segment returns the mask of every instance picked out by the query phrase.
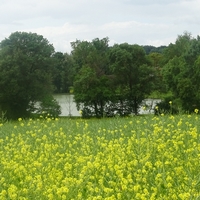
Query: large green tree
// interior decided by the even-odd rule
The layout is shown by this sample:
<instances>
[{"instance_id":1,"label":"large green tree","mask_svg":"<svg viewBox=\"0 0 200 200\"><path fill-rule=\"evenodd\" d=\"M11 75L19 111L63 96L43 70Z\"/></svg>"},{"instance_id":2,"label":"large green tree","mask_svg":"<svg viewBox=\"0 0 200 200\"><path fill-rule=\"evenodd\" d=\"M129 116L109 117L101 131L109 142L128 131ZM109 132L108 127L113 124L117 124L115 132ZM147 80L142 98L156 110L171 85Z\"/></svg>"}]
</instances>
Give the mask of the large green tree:
<instances>
[{"instance_id":1,"label":"large green tree","mask_svg":"<svg viewBox=\"0 0 200 200\"><path fill-rule=\"evenodd\" d=\"M7 112L7 116L14 118L27 116L31 111L36 101L42 101L45 97L50 95L52 91L52 70L53 60L52 56L54 52L54 48L49 42L49 41L42 36L35 33L16 32L11 34L8 38L4 39L0 44L0 102L1 110Z\"/></svg>"},{"instance_id":2,"label":"large green tree","mask_svg":"<svg viewBox=\"0 0 200 200\"><path fill-rule=\"evenodd\" d=\"M106 102L108 102L111 96L110 77L108 65L108 58L107 54L109 49L108 42L108 38L99 39L97 38L90 42L82 41L77 41L71 44L73 49L72 54L75 61L78 69L74 84L74 90L75 100L79 109L81 104L83 106L84 114L94 115L98 117L102 117L105 111Z\"/></svg>"},{"instance_id":3,"label":"large green tree","mask_svg":"<svg viewBox=\"0 0 200 200\"><path fill-rule=\"evenodd\" d=\"M57 93L67 93L70 91L70 87L72 87L75 74L76 73L75 68L74 62L72 56L66 53L64 54L61 52L56 52L53 56L54 60L53 73L53 78L54 92Z\"/></svg>"},{"instance_id":4,"label":"large green tree","mask_svg":"<svg viewBox=\"0 0 200 200\"><path fill-rule=\"evenodd\" d=\"M149 60L148 60L144 50L141 46L137 45L132 45L126 43L122 44L117 44L113 46L110 52L110 67L115 76L116 82L116 93L121 104L121 107L124 107L127 113L133 113L138 114L138 109L140 104L145 97L152 91L153 87L153 81L155 77L155 72L153 67L151 67Z\"/></svg>"},{"instance_id":5,"label":"large green tree","mask_svg":"<svg viewBox=\"0 0 200 200\"><path fill-rule=\"evenodd\" d=\"M64 54L61 52L56 52L53 56L54 60L53 73L53 78L54 92L57 93L61 93L63 92L62 75L62 74L64 70L64 59L65 61Z\"/></svg>"},{"instance_id":6,"label":"large green tree","mask_svg":"<svg viewBox=\"0 0 200 200\"><path fill-rule=\"evenodd\" d=\"M162 69L164 65L164 57L162 53L153 52L148 55L148 59L150 60L152 68L153 67L155 71L155 72L154 89L153 87L152 97L161 98L161 96L165 93L167 93L167 90L166 85L163 79L162 70ZM160 96L157 96L158 95Z\"/></svg>"},{"instance_id":7,"label":"large green tree","mask_svg":"<svg viewBox=\"0 0 200 200\"><path fill-rule=\"evenodd\" d=\"M174 99L179 99L182 108L186 111L192 112L195 108L200 108L200 80L199 82L200 74L199 68L200 42L200 37L194 38L187 32L182 35L178 36L178 37L175 43L170 45L164 55L169 59L166 64L163 68L163 75L169 90L171 90L174 96ZM174 50L178 50L175 53Z\"/></svg>"}]
</instances>

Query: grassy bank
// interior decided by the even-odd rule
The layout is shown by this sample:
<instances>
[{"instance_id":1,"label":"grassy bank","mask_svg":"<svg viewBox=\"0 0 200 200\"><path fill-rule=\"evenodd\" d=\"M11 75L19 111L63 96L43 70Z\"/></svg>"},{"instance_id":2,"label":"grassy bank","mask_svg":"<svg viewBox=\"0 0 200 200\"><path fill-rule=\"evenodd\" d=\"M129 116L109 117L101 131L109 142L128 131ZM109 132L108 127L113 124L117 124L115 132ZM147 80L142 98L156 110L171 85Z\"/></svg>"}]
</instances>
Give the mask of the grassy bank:
<instances>
[{"instance_id":1,"label":"grassy bank","mask_svg":"<svg viewBox=\"0 0 200 200\"><path fill-rule=\"evenodd\" d=\"M164 116L157 117L153 116L133 117L129 118L97 119L86 120L80 119L59 119L53 120L49 118L34 120L24 120L20 119L16 122L0 124L0 199L42 199L46 200L65 199L89 199L93 200L98 199L139 199L143 200L156 199L200 199L200 129L199 115Z\"/></svg>"}]
</instances>

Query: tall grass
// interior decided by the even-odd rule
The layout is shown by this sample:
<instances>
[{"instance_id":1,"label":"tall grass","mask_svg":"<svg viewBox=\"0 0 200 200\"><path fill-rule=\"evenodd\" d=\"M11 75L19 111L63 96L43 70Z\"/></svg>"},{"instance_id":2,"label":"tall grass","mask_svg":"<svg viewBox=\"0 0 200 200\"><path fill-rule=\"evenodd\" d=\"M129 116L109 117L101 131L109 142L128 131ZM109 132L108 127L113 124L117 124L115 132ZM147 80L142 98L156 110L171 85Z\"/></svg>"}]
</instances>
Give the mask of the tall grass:
<instances>
[{"instance_id":1,"label":"tall grass","mask_svg":"<svg viewBox=\"0 0 200 200\"><path fill-rule=\"evenodd\" d=\"M93 119L89 120L77 119L54 119L49 118L33 120L24 120L20 119L16 122L0 124L0 200L9 199L15 200L36 199L48 200L71 199L89 199L93 200L98 199L124 199L158 200L169 199L200 199L200 128L199 116L195 114L193 115L165 116L151 116L105 119Z\"/></svg>"}]
</instances>

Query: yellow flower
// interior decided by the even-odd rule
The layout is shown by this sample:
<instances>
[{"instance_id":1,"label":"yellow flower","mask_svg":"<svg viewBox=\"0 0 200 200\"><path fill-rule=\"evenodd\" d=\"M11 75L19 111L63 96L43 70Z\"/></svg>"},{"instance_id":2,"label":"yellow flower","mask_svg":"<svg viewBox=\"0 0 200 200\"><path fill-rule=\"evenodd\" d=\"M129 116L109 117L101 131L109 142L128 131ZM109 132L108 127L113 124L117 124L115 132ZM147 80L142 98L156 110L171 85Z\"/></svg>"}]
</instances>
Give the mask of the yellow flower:
<instances>
[{"instance_id":1,"label":"yellow flower","mask_svg":"<svg viewBox=\"0 0 200 200\"><path fill-rule=\"evenodd\" d=\"M18 118L19 123L21 120L22 122L22 118Z\"/></svg>"},{"instance_id":2,"label":"yellow flower","mask_svg":"<svg viewBox=\"0 0 200 200\"><path fill-rule=\"evenodd\" d=\"M197 114L198 114L199 110L197 108L193 111Z\"/></svg>"},{"instance_id":3,"label":"yellow flower","mask_svg":"<svg viewBox=\"0 0 200 200\"><path fill-rule=\"evenodd\" d=\"M172 103L172 101L169 101L170 106Z\"/></svg>"}]
</instances>

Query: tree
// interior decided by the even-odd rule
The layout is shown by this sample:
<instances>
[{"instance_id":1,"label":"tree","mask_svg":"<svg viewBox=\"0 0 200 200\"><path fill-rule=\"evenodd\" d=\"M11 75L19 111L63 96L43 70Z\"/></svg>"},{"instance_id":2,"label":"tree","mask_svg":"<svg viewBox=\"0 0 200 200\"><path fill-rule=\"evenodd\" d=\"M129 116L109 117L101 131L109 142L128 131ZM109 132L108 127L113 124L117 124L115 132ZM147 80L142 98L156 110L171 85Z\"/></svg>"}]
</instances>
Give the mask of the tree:
<instances>
[{"instance_id":1,"label":"tree","mask_svg":"<svg viewBox=\"0 0 200 200\"><path fill-rule=\"evenodd\" d=\"M196 39L191 37L191 34L185 33L183 35L178 37L175 44L171 45L165 53L167 53L168 62L166 64L163 68L163 75L169 90L171 90L175 99L180 99L181 107L186 111L192 112L196 107L200 108L200 99L199 90L200 84L199 80L200 76L199 70L200 40L199 35ZM175 49L177 50L176 54L172 55ZM172 51L172 45L174 50Z\"/></svg>"},{"instance_id":2,"label":"tree","mask_svg":"<svg viewBox=\"0 0 200 200\"><path fill-rule=\"evenodd\" d=\"M83 105L83 110L86 111L86 110L90 112L87 114L84 115L93 115L97 117L103 117L105 104L109 101L109 98L111 94L110 85L110 81L109 77L105 75L97 76L97 74L95 70L88 66L83 66L76 77L74 85L74 90L75 100L78 107L80 110L80 105Z\"/></svg>"},{"instance_id":3,"label":"tree","mask_svg":"<svg viewBox=\"0 0 200 200\"><path fill-rule=\"evenodd\" d=\"M150 65L150 63L147 58L144 50L141 46L137 45L130 45L126 43L118 45L118 44L114 45L111 49L109 59L110 57L110 66L115 76L116 80L116 92L118 95L118 99L123 107L125 106L127 113L133 113L138 114L138 108L140 104L147 94L151 92L153 85L153 80L155 75L153 69Z\"/></svg>"},{"instance_id":4,"label":"tree","mask_svg":"<svg viewBox=\"0 0 200 200\"><path fill-rule=\"evenodd\" d=\"M45 96L41 102L39 102L38 109L37 108L37 113L43 116L44 117L54 117L54 118L59 116L61 113L61 108L57 101L56 100L52 95L48 96Z\"/></svg>"},{"instance_id":5,"label":"tree","mask_svg":"<svg viewBox=\"0 0 200 200\"><path fill-rule=\"evenodd\" d=\"M50 95L53 89L52 84L52 70L53 60L52 56L54 52L54 47L42 36L35 33L16 32L11 34L8 38L4 39L0 44L0 101L1 109L7 112L7 116L10 117L15 118L28 116L33 109L36 101L42 101L44 97Z\"/></svg>"},{"instance_id":6,"label":"tree","mask_svg":"<svg viewBox=\"0 0 200 200\"><path fill-rule=\"evenodd\" d=\"M163 53L163 51L168 47L166 46L155 47L150 45L146 45L144 46L143 47L147 55L148 55L152 53Z\"/></svg>"},{"instance_id":7,"label":"tree","mask_svg":"<svg viewBox=\"0 0 200 200\"><path fill-rule=\"evenodd\" d=\"M164 58L164 64L165 64L170 60L174 58L175 56L179 57L185 55L183 54L187 53L190 47L191 42L192 38L192 37L191 33L186 32L185 31L183 35L178 35L177 39L176 40L175 44L170 43L170 44L166 49L165 48L163 52Z\"/></svg>"},{"instance_id":8,"label":"tree","mask_svg":"<svg viewBox=\"0 0 200 200\"><path fill-rule=\"evenodd\" d=\"M166 85L163 79L162 71L163 65L164 67L163 61L164 57L163 54L154 52L148 55L148 57L151 63L151 66L154 68L155 72L155 76L153 92L154 94L158 93L160 95L167 92L166 89Z\"/></svg>"},{"instance_id":9,"label":"tree","mask_svg":"<svg viewBox=\"0 0 200 200\"><path fill-rule=\"evenodd\" d=\"M54 60L53 73L53 79L54 91L55 93L59 93L63 92L62 81L62 75L64 68L64 60L65 58L63 53L61 52L56 52L53 56Z\"/></svg>"},{"instance_id":10,"label":"tree","mask_svg":"<svg viewBox=\"0 0 200 200\"><path fill-rule=\"evenodd\" d=\"M92 42L84 41L76 40L75 42L71 42L71 45L72 49L71 54L75 62L75 69L77 73L83 66L83 65L87 64L88 60L88 55L89 57L90 52L92 52L94 48L92 44L90 43Z\"/></svg>"},{"instance_id":11,"label":"tree","mask_svg":"<svg viewBox=\"0 0 200 200\"><path fill-rule=\"evenodd\" d=\"M54 60L53 73L53 78L54 92L57 93L68 93L70 89L69 88L73 86L73 81L75 74L75 69L74 62L72 56L66 53L64 54L60 52L56 52L53 56Z\"/></svg>"},{"instance_id":12,"label":"tree","mask_svg":"<svg viewBox=\"0 0 200 200\"><path fill-rule=\"evenodd\" d=\"M110 78L109 73L108 62L108 58L107 53L109 49L108 44L108 38L104 38L100 40L100 39L96 38L90 42L83 41L83 42L78 41L72 45L73 48L72 55L76 63L78 71L75 78L74 87L74 97L77 105L80 110L80 105L83 105L83 109L85 114L90 115L94 115L97 117L102 117L105 111L106 102L108 102L111 95Z\"/></svg>"},{"instance_id":13,"label":"tree","mask_svg":"<svg viewBox=\"0 0 200 200\"><path fill-rule=\"evenodd\" d=\"M62 79L61 77L62 83L62 92L66 92L70 93L70 88L74 87L73 86L74 79L76 74L76 69L74 60L72 56L73 55L70 55L66 53L65 55L64 53L64 57L63 70L61 75Z\"/></svg>"}]
</instances>

